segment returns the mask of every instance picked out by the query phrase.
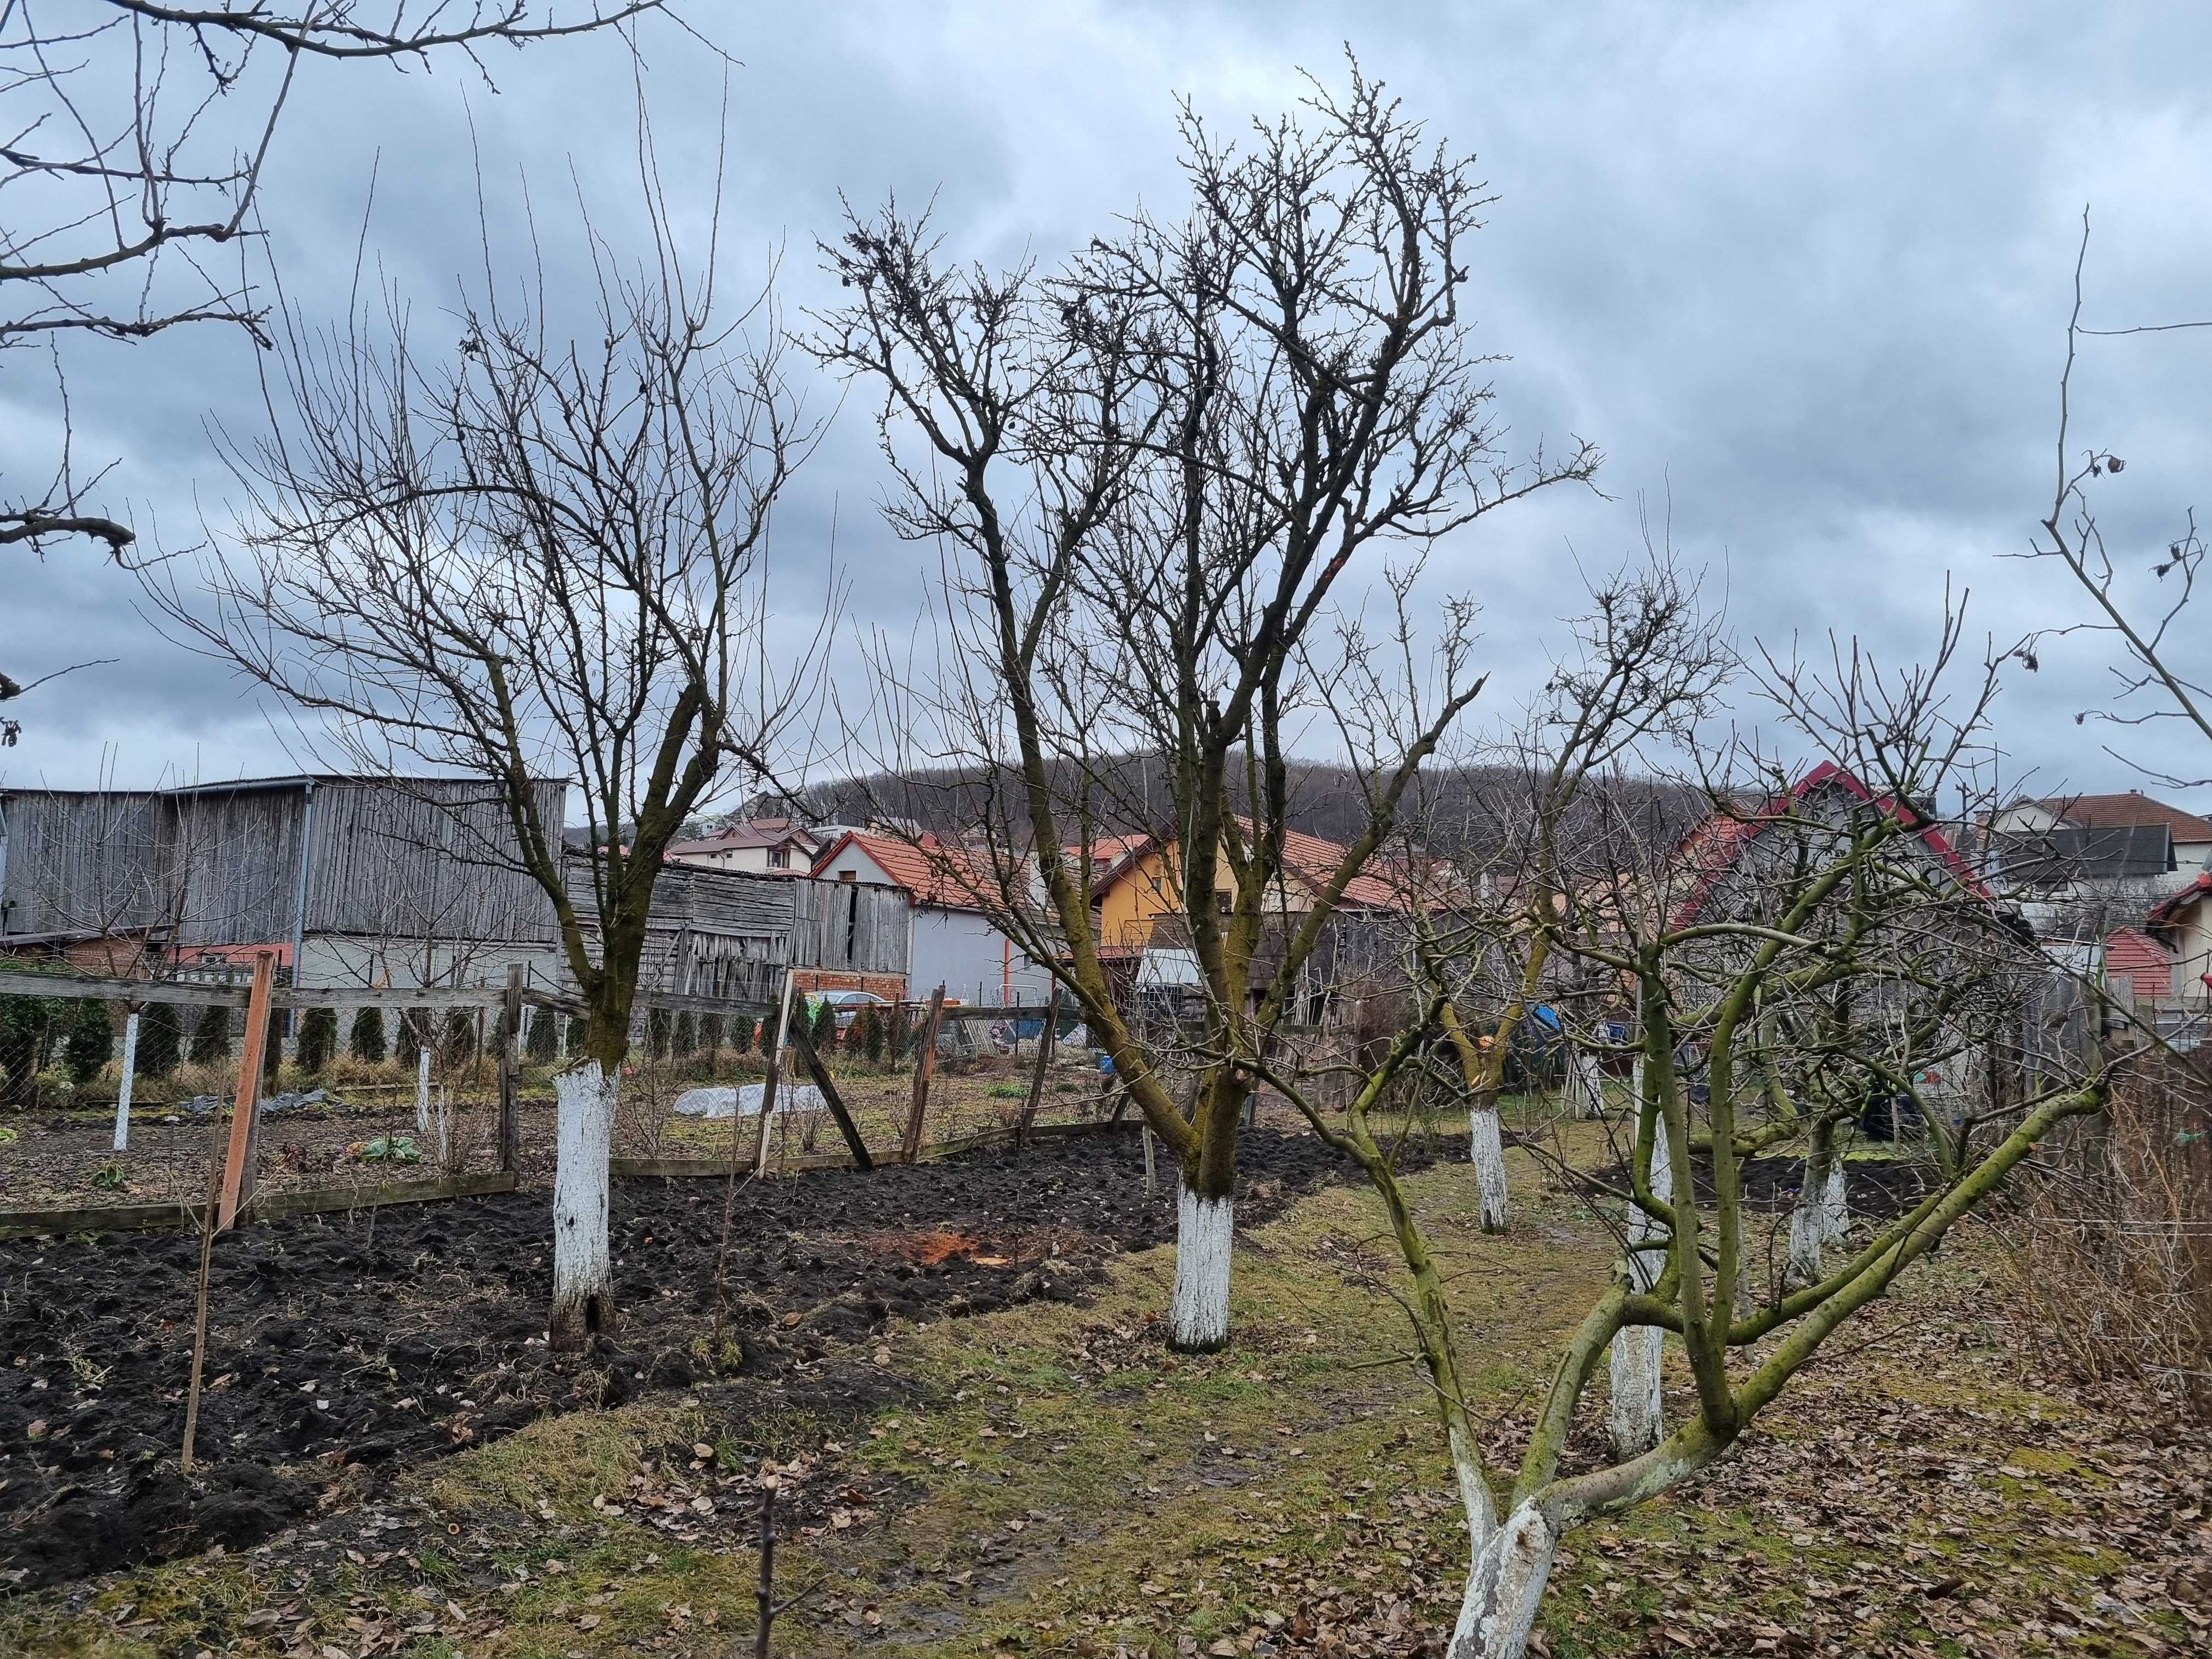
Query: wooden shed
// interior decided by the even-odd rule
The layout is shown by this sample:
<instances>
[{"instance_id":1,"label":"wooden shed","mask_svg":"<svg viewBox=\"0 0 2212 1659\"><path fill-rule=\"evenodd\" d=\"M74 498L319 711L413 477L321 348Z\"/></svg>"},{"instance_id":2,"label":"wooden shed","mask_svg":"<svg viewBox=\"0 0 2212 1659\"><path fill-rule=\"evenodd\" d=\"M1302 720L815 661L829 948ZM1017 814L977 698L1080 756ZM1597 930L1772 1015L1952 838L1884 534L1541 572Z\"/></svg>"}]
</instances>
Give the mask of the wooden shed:
<instances>
[{"instance_id":1,"label":"wooden shed","mask_svg":"<svg viewBox=\"0 0 2212 1659\"><path fill-rule=\"evenodd\" d=\"M173 968L271 947L300 983L470 983L518 954L548 951L555 942L552 911L535 882L518 866L514 840L500 794L483 780L301 775L145 791L0 790L0 950L131 938L149 963ZM553 824L562 822L566 784L542 779L538 808Z\"/></svg>"}]
</instances>

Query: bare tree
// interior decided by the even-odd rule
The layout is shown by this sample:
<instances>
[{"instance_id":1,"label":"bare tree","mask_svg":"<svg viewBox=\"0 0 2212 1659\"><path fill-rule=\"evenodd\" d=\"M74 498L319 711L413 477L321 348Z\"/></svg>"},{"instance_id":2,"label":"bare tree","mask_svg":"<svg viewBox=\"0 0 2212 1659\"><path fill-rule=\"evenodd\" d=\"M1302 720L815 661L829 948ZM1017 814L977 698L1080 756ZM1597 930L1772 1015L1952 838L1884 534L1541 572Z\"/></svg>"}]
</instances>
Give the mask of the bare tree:
<instances>
[{"instance_id":1,"label":"bare tree","mask_svg":"<svg viewBox=\"0 0 2212 1659\"><path fill-rule=\"evenodd\" d=\"M94 0L90 4L0 0L0 187L11 208L0 229L0 350L45 349L53 379L61 439L53 470L40 482L0 483L0 546L16 544L33 553L83 537L117 554L133 544L136 532L96 498L106 468L81 471L72 453L70 409L58 342L72 335L136 342L190 323L226 323L270 345L269 315L250 250L265 234L260 185L286 110L315 64L379 62L401 70L461 58L489 82L489 51L624 26L665 0L586 0L568 8L528 0L467 0L457 4L410 3L410 0L304 0L292 8L246 0L175 6L152 0ZM0 673L0 702L17 697L53 675L24 684ZM0 743L15 737L14 724L0 721Z\"/></svg>"},{"instance_id":2,"label":"bare tree","mask_svg":"<svg viewBox=\"0 0 2212 1659\"><path fill-rule=\"evenodd\" d=\"M696 271L680 259L649 152L641 149L647 236L635 264L586 224L598 278L595 305L576 337L563 337L539 303L503 298L492 277L459 300L453 348L420 346L399 297L327 334L284 334L291 420L271 438L230 452L245 499L235 525L194 559L137 564L173 631L319 718L354 765L384 772L413 761L483 777L499 793L520 860L552 908L559 947L588 1013L580 1065L562 1079L555 1337L573 1342L611 1317L604 1227L608 1141L657 874L686 820L723 790L769 780L792 718L810 703L813 681L768 667L765 561L772 507L820 432L786 379L767 293L733 307L724 296L713 240ZM572 849L537 784L542 775L569 778L584 823L583 846ZM471 856L516 858L488 841Z\"/></svg>"},{"instance_id":3,"label":"bare tree","mask_svg":"<svg viewBox=\"0 0 2212 1659\"><path fill-rule=\"evenodd\" d=\"M1437 1056L1447 996L1432 975L1415 970L1425 1006L1337 1117L1300 1078L1264 1066L1322 1133L1359 1162L1382 1199L1414 1288L1407 1304L1450 1454L1470 1535L1469 1577L1449 1652L1456 1659L1515 1659L1525 1650L1560 1537L1590 1518L1639 1504L1713 1465L1833 1334L1865 1309L1995 1189L2058 1121L2101 1107L2110 1067L2094 1049L2036 1089L1951 1110L1917 1094L1917 1074L1932 1057L1980 1049L1999 1039L2042 965L2008 919L1939 839L1928 804L1940 790L1976 779L1993 673L1950 706L1941 688L1960 635L1948 627L1934 668L1887 676L1849 649L1822 675L1769 660L1759 672L1767 710L1833 761L1784 787L1788 771L1759 761L1705 769L1713 817L1686 848L1666 844L1553 915L1553 950L1605 969L1636 1019L1629 1045L1642 1061L1624 1176L1606 1212L1622 1243L1621 1266L1562 1348L1501 1512L1463 1389L1460 1340L1443 1275L1376 1119ZM1802 1133L1826 1101L1802 1105L1767 1085L1772 1070L1838 1073L1836 1092L1912 1102L1924 1126L1928 1176L1923 1195L1812 1284L1753 1271L1763 1240L1742 1185L1744 1159ZM1563 1454L1592 1376L1613 1352L1615 1459L1583 1473L1563 1471ZM1692 1380L1686 1418L1669 1430L1662 1411L1656 1347L1679 1340ZM1458 1091L1457 1060L1448 1060L1440 1083Z\"/></svg>"},{"instance_id":4,"label":"bare tree","mask_svg":"<svg viewBox=\"0 0 2212 1659\"><path fill-rule=\"evenodd\" d=\"M2100 522L2094 493L2125 471L2125 459L2099 446L2074 450L2074 375L2084 338L2158 334L2212 328L2212 321L2189 321L2101 329L2084 326L2084 278L2089 245L2089 210L2084 207L2060 382L2053 495L2027 556L2058 561L2089 601L2093 613L2082 621L2044 631L2043 639L2080 633L2107 636L2118 644L2120 660L2111 666L2118 686L2109 706L2085 712L2081 719L2164 732L2178 724L2203 744L2199 757L2212 756L2212 665L2203 648L2206 630L2189 621L2197 582L2203 572L2206 547L2191 506L2182 510L2179 523L2150 549L2115 557ZM2108 749L2108 752L2172 787L2198 787L2212 782L2212 769L2152 761ZM2132 577L2145 566L2158 586L2154 598L2142 597ZM2027 666L2036 668L2040 637L2019 647Z\"/></svg>"},{"instance_id":5,"label":"bare tree","mask_svg":"<svg viewBox=\"0 0 2212 1659\"><path fill-rule=\"evenodd\" d=\"M1445 995L1439 1013L1467 1086L1471 1159L1476 1164L1484 1231L1504 1231L1509 1206L1498 1104L1517 1033L1559 972L1552 953L1555 932L1650 848L1650 826L1624 812L1618 799L1586 799L1585 787L1604 781L1650 744L1691 741L1734 663L1716 622L1700 610L1696 584L1656 552L1646 569L1624 571L1593 592L1591 610L1571 624L1571 649L1555 663L1522 731L1502 744L1504 766L1519 781L1515 817L1497 836L1462 836L1456 899L1448 920L1422 928L1419 944L1425 978Z\"/></svg>"},{"instance_id":6,"label":"bare tree","mask_svg":"<svg viewBox=\"0 0 2212 1659\"><path fill-rule=\"evenodd\" d=\"M1000 276L946 264L923 221L856 218L828 261L856 297L823 322L823 358L881 389L883 445L902 488L890 516L902 535L946 550L942 645L933 678L887 670L884 723L909 738L897 770L953 759L987 769L990 787L974 836L995 879L999 921L1038 962L1053 963L1182 1178L1173 1343L1201 1349L1226 1341L1237 1133L1261 1055L1297 1012L1299 987L1352 887L1384 852L1406 789L1480 686L1471 665L1471 607L1423 595L1433 629L1413 623L1422 549L1534 490L1591 477L1595 450L1510 464L1463 297L1484 191L1468 161L1430 142L1354 64L1342 96L1316 86L1297 115L1255 125L1243 149L1219 139L1187 107L1182 118L1188 213L1173 222L1140 212L1048 278L1026 267ZM1177 918L1169 943L1195 960L1204 1012L1176 1039L1148 1036L1094 913L1087 856L1104 817L1126 822L1134 803L1111 798L1109 754L1136 749L1160 754L1166 772L1148 858ZM1327 869L1301 869L1290 850L1289 763L1304 721L1335 714L1355 741L1364 823ZM1395 544L1388 633L1376 640L1343 594L1348 574ZM1377 661L1407 662L1409 680L1375 676Z\"/></svg>"}]
</instances>

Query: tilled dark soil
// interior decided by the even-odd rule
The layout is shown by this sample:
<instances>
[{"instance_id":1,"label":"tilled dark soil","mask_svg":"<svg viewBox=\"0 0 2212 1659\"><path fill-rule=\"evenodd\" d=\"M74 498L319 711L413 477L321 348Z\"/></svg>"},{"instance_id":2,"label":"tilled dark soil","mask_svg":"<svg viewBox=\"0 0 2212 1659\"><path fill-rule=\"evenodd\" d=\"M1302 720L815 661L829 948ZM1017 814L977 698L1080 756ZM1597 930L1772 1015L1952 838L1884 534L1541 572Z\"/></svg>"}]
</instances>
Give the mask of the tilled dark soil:
<instances>
[{"instance_id":1,"label":"tilled dark soil","mask_svg":"<svg viewBox=\"0 0 2212 1659\"><path fill-rule=\"evenodd\" d=\"M714 1329L724 1185L699 1180L618 1183L610 1216L619 1325L589 1356L554 1356L542 1340L551 1285L548 1196L539 1193L282 1219L217 1241L197 1469L178 1473L198 1240L179 1233L0 1243L0 1589L37 1588L126 1564L257 1542L307 1510L348 1464L386 1474L504 1435L544 1413L623 1401L645 1389L690 1388L729 1370L768 1379L868 1336L895 1314L921 1318L988 1311L1034 1297L1072 1297L1111 1255L1167 1241L1174 1230L1173 1176L1146 1197L1133 1136L1079 1138L872 1173L824 1172L739 1188L725 1279L723 1332ZM1239 1223L1263 1222L1297 1194L1352 1173L1317 1139L1256 1131L1243 1139Z\"/></svg>"}]
</instances>

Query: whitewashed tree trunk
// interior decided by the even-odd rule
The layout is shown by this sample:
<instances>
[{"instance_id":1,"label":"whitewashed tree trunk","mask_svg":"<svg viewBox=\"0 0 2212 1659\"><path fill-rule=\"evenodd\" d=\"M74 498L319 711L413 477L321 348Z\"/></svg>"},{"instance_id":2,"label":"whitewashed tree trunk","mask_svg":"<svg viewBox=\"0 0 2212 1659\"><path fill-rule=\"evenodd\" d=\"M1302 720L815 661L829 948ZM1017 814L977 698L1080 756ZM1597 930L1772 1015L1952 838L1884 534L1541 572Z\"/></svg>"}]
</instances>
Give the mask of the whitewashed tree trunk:
<instances>
[{"instance_id":1,"label":"whitewashed tree trunk","mask_svg":"<svg viewBox=\"0 0 2212 1659\"><path fill-rule=\"evenodd\" d=\"M427 1133L430 1125L430 1096L429 1085L431 1060L428 1042L418 1053L416 1087L416 1126L418 1133Z\"/></svg>"},{"instance_id":2,"label":"whitewashed tree trunk","mask_svg":"<svg viewBox=\"0 0 2212 1659\"><path fill-rule=\"evenodd\" d=\"M1832 1127L1820 1128L1807 1158L1800 1189L1791 1214L1785 1281L1796 1286L1814 1284L1823 1276L1823 1246L1844 1242L1849 1223L1842 1160L1835 1150Z\"/></svg>"},{"instance_id":3,"label":"whitewashed tree trunk","mask_svg":"<svg viewBox=\"0 0 2212 1659\"><path fill-rule=\"evenodd\" d=\"M133 1091L136 1051L140 1027L140 1014L134 1011L127 1015L125 1030L118 1097L112 1148L118 1152L128 1150L129 1114Z\"/></svg>"},{"instance_id":4,"label":"whitewashed tree trunk","mask_svg":"<svg viewBox=\"0 0 2212 1659\"><path fill-rule=\"evenodd\" d=\"M1176 1279L1170 1311L1170 1346L1181 1352L1211 1352L1227 1346L1234 1207L1233 1196L1201 1197L1184 1187L1180 1189Z\"/></svg>"},{"instance_id":5,"label":"whitewashed tree trunk","mask_svg":"<svg viewBox=\"0 0 2212 1659\"><path fill-rule=\"evenodd\" d=\"M611 1326L613 1312L608 1232L609 1158L617 1082L594 1060L555 1079L558 1143L554 1206L554 1293L549 1327L549 1342L556 1349L581 1349L595 1334Z\"/></svg>"},{"instance_id":6,"label":"whitewashed tree trunk","mask_svg":"<svg viewBox=\"0 0 2212 1659\"><path fill-rule=\"evenodd\" d=\"M1839 1245L1847 1241L1850 1221L1844 1160L1839 1155L1832 1156L1828 1175L1822 1194L1822 1234L1825 1243Z\"/></svg>"},{"instance_id":7,"label":"whitewashed tree trunk","mask_svg":"<svg viewBox=\"0 0 2212 1659\"><path fill-rule=\"evenodd\" d=\"M1448 1659L1522 1659L1555 1557L1559 1538L1541 1515L1525 1504L1512 1512L1474 1554L1457 1623L1447 1650Z\"/></svg>"},{"instance_id":8,"label":"whitewashed tree trunk","mask_svg":"<svg viewBox=\"0 0 2212 1659\"><path fill-rule=\"evenodd\" d=\"M1621 1329L1611 1342L1611 1437L1616 1456L1626 1460L1656 1447L1664 1434L1661 1387L1663 1333L1658 1327L1639 1326ZM1672 1198L1671 1163L1663 1117L1656 1127L1650 1174L1652 1195L1664 1203ZM1627 1276L1635 1291L1649 1291L1663 1267L1658 1251L1631 1249L1627 1261ZM1627 1223L1627 1239L1632 1247L1664 1237L1660 1223L1632 1205Z\"/></svg>"},{"instance_id":9,"label":"whitewashed tree trunk","mask_svg":"<svg viewBox=\"0 0 2212 1659\"><path fill-rule=\"evenodd\" d=\"M1485 1232L1498 1233L1506 1231L1508 1213L1508 1184L1503 1154L1499 1118L1496 1109L1470 1109L1470 1157L1476 1174L1481 1226Z\"/></svg>"},{"instance_id":10,"label":"whitewashed tree trunk","mask_svg":"<svg viewBox=\"0 0 2212 1659\"><path fill-rule=\"evenodd\" d=\"M1572 1060L1577 1116L1586 1119L1601 1118L1605 1110L1601 1077L1595 1057L1587 1052L1577 1051Z\"/></svg>"}]
</instances>

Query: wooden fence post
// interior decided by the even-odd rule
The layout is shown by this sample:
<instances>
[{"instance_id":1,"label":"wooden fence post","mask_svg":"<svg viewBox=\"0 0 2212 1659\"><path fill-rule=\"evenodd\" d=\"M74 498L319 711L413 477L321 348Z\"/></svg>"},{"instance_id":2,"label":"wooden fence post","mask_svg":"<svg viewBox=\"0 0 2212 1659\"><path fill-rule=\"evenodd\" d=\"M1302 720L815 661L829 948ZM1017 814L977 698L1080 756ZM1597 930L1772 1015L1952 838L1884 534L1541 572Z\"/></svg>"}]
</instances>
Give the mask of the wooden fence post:
<instances>
[{"instance_id":1,"label":"wooden fence post","mask_svg":"<svg viewBox=\"0 0 2212 1659\"><path fill-rule=\"evenodd\" d=\"M792 1031L792 1046L817 1089L822 1093L824 1102L854 1156L857 1168L865 1171L873 1169L872 1159L805 1027L804 1021Z\"/></svg>"},{"instance_id":2,"label":"wooden fence post","mask_svg":"<svg viewBox=\"0 0 2212 1659\"><path fill-rule=\"evenodd\" d=\"M1018 1149L1027 1146L1055 1044L1062 987L1056 979L1051 988L1033 1073L1024 1105L1016 1125L1014 1145Z\"/></svg>"},{"instance_id":3,"label":"wooden fence post","mask_svg":"<svg viewBox=\"0 0 2212 1659\"><path fill-rule=\"evenodd\" d=\"M782 1049L789 1039L789 1023L795 988L795 970L786 969L777 1017L775 1040L767 1054L758 1130L753 1160L753 1171L757 1178L765 1174L769 1154L770 1119L774 1112L780 1077Z\"/></svg>"},{"instance_id":4,"label":"wooden fence post","mask_svg":"<svg viewBox=\"0 0 2212 1659\"><path fill-rule=\"evenodd\" d=\"M431 1037L417 1032L422 1044L418 1051L416 1087L416 1127L418 1133L427 1133L429 1127L430 1099ZM435 1022L434 1018L429 1023L434 1032Z\"/></svg>"},{"instance_id":5,"label":"wooden fence post","mask_svg":"<svg viewBox=\"0 0 2212 1659\"><path fill-rule=\"evenodd\" d=\"M928 1091L935 1066L937 1038L946 990L941 982L933 992L918 1041L919 1046L909 1115L902 1140L902 1161L909 1164L915 1162L921 1147Z\"/></svg>"},{"instance_id":6,"label":"wooden fence post","mask_svg":"<svg viewBox=\"0 0 2212 1659\"><path fill-rule=\"evenodd\" d=\"M520 1028L523 1013L522 993L525 966L520 962L508 963L502 1012L502 1038L499 1056L498 1084L499 1096L497 1135L500 1170L509 1172L520 1171L519 1078L522 1050Z\"/></svg>"},{"instance_id":7,"label":"wooden fence post","mask_svg":"<svg viewBox=\"0 0 2212 1659\"><path fill-rule=\"evenodd\" d=\"M259 1075L269 1027L275 952L264 950L258 952L249 995L239 1079L231 1122L215 1231L225 1231L234 1224L241 1203L251 1199L255 1182L249 1156L258 1111Z\"/></svg>"}]
</instances>

